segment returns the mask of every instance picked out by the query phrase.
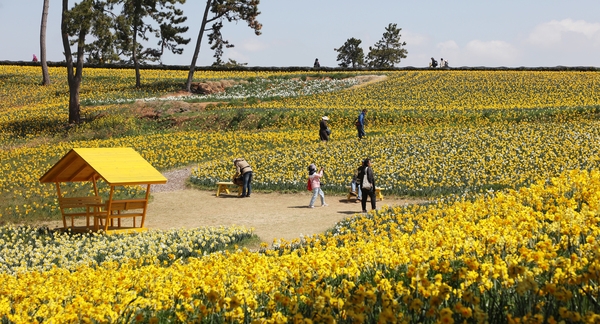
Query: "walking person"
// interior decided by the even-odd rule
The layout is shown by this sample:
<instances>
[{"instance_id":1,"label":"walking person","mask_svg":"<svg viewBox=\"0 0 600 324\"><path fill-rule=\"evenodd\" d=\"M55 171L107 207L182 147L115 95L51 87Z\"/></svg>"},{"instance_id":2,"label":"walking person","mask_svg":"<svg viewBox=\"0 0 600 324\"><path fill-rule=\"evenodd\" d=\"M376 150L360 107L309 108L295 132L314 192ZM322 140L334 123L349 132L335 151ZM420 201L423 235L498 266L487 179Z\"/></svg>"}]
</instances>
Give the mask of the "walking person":
<instances>
[{"instance_id":1,"label":"walking person","mask_svg":"<svg viewBox=\"0 0 600 324\"><path fill-rule=\"evenodd\" d=\"M329 119L329 117L328 116L324 116L321 118L320 125L319 133L320 139L321 141L326 142L329 140L329 135L330 137L331 132L330 128L329 128L327 123Z\"/></svg>"},{"instance_id":2,"label":"walking person","mask_svg":"<svg viewBox=\"0 0 600 324\"><path fill-rule=\"evenodd\" d=\"M241 158L237 158L233 160L234 165L236 168L236 174L241 175L243 179L242 193L240 198L250 197L251 191L251 184L253 175L253 171L250 165L245 159Z\"/></svg>"},{"instance_id":3,"label":"walking person","mask_svg":"<svg viewBox=\"0 0 600 324\"><path fill-rule=\"evenodd\" d=\"M320 179L323 175L324 168L321 167L318 173L315 164L310 164L308 168L309 176L309 181L311 185L312 191L312 196L308 208L314 208L314 204L318 196L320 196L321 202L321 207L329 206L325 202L325 197L323 192L320 186Z\"/></svg>"},{"instance_id":4,"label":"walking person","mask_svg":"<svg viewBox=\"0 0 600 324\"><path fill-rule=\"evenodd\" d=\"M313 66L315 68L320 68L320 63L318 59L319 58L316 58L314 63Z\"/></svg>"},{"instance_id":5,"label":"walking person","mask_svg":"<svg viewBox=\"0 0 600 324\"><path fill-rule=\"evenodd\" d=\"M367 197L369 197L371 201L371 209L374 210L376 209L375 184L375 180L374 173L371 167L371 162L369 158L364 160L359 172L358 177L359 182L362 193L362 198L361 202L362 212L367 213L366 206Z\"/></svg>"},{"instance_id":6,"label":"walking person","mask_svg":"<svg viewBox=\"0 0 600 324\"><path fill-rule=\"evenodd\" d=\"M361 139L366 135L364 128L365 124L365 119L367 111L366 109L363 109L359 115L356 124L357 129L358 133L358 138Z\"/></svg>"}]
</instances>

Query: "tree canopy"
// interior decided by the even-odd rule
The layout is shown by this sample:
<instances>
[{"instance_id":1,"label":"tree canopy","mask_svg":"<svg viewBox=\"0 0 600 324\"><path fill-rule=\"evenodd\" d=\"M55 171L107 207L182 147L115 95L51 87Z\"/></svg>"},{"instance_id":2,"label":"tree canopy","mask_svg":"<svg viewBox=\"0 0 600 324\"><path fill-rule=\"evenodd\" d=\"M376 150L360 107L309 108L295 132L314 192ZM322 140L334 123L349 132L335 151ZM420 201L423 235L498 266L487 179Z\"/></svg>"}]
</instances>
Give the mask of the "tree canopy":
<instances>
[{"instance_id":1,"label":"tree canopy","mask_svg":"<svg viewBox=\"0 0 600 324\"><path fill-rule=\"evenodd\" d=\"M160 59L166 49L180 55L184 50L178 46L189 43L189 39L185 39L180 35L187 31L188 27L180 25L187 19L175 5L186 2L184 0L83 0L68 9L69 0L62 0L62 7L61 31L66 62L70 96L69 105L69 123L78 123L80 119L79 92L82 76L83 65L86 53L88 63L134 62L136 74L136 86L140 86L140 76L139 65L140 61L148 60L155 61ZM149 41L149 34L154 35L157 39L158 48L145 48L137 39ZM74 45L77 49L74 56L70 47ZM120 8L120 15L114 12L115 8ZM43 33L44 20L42 20L42 31ZM45 35L41 33L41 41ZM44 10L48 9L45 3Z\"/></svg>"},{"instance_id":2,"label":"tree canopy","mask_svg":"<svg viewBox=\"0 0 600 324\"><path fill-rule=\"evenodd\" d=\"M177 8L176 5L184 3L186 0L109 0L109 1L122 6L121 14L118 18L117 31L120 41L118 43L122 54L128 55L133 63L136 71L136 87L141 85L140 78L139 63L147 60L152 61L160 60L166 48L175 54L181 54L184 50L177 46L189 43L190 39L186 39L180 36L188 30L188 26L180 26L188 19L183 15L183 11ZM144 48L139 40L146 41L150 40L148 34L153 34L158 40L157 44L159 48Z\"/></svg>"},{"instance_id":3,"label":"tree canopy","mask_svg":"<svg viewBox=\"0 0 600 324\"><path fill-rule=\"evenodd\" d=\"M382 39L377 42L373 47L369 47L369 52L367 56L367 63L369 67L376 68L389 68L394 67L395 64L400 62L402 58L406 58L408 53L404 46L406 46L406 42L400 42L401 35L400 32L402 28L397 28L397 24L390 23L385 29Z\"/></svg>"},{"instance_id":4,"label":"tree canopy","mask_svg":"<svg viewBox=\"0 0 600 324\"><path fill-rule=\"evenodd\" d=\"M98 40L105 36L102 33L105 29L107 23L111 18L106 9L108 5L106 2L90 0L84 0L74 5L72 9L68 9L68 0L62 0L62 6L61 29L62 40L67 70L69 89L69 123L80 123L80 113L79 94L82 77L85 50L86 46L86 38L89 34ZM75 64L73 61L73 55L71 49L72 44L77 46L76 59ZM74 37L74 40L69 39L70 36Z\"/></svg>"},{"instance_id":5,"label":"tree canopy","mask_svg":"<svg viewBox=\"0 0 600 324\"><path fill-rule=\"evenodd\" d=\"M136 73L136 86L141 86L139 64L145 60L156 61L168 50L176 54L182 54L183 48L179 46L186 44L191 40L181 37L189 28L182 25L187 19L181 10L176 8L176 4L182 4L186 0L82 0L70 9L68 8L69 0L62 0L62 8L61 31L68 74L70 96L69 111L69 123L76 123L80 122L79 92L82 76L83 64L87 53L87 63L133 62ZM245 65L231 60L226 63L222 62L223 49L235 46L225 39L221 33L225 22L245 21L256 35L260 35L262 26L257 20L259 0L207 0L199 34L185 89L190 90L201 42L205 31L209 31L209 43L214 51L215 65ZM157 38L157 48L145 48L140 41L147 42L152 34ZM74 44L77 49L75 55L71 48ZM115 13L115 8L121 9L119 14ZM48 10L46 2L44 9ZM44 39L43 33L39 39ZM206 27L212 23L211 28Z\"/></svg>"},{"instance_id":6,"label":"tree canopy","mask_svg":"<svg viewBox=\"0 0 600 324\"><path fill-rule=\"evenodd\" d=\"M337 61L340 61L339 66L344 67L353 67L351 68L359 67L364 65L364 52L360 45L362 41L358 39L354 38L350 38L339 48L334 50L338 52Z\"/></svg>"},{"instance_id":7,"label":"tree canopy","mask_svg":"<svg viewBox=\"0 0 600 324\"><path fill-rule=\"evenodd\" d=\"M231 22L245 21L251 29L253 29L256 35L260 35L262 26L256 19L260 13L258 10L259 0L207 0L200 29L191 63L187 81L185 87L187 91L190 91L197 60L199 53L203 36L205 31L211 31L208 36L211 47L215 52L214 56L216 60L215 64L222 65L221 57L223 54L223 47L229 48L235 46L223 38L221 31L224 21ZM212 27L208 28L206 27L212 22Z\"/></svg>"}]
</instances>

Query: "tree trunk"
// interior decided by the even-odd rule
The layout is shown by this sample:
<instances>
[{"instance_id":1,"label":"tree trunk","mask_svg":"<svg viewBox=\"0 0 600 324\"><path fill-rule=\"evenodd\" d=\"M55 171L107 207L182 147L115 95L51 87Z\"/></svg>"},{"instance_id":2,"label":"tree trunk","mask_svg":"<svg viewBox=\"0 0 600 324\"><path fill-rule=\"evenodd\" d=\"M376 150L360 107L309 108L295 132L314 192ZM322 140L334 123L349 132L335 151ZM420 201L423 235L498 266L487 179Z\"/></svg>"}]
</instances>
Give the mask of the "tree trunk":
<instances>
[{"instance_id":1,"label":"tree trunk","mask_svg":"<svg viewBox=\"0 0 600 324\"><path fill-rule=\"evenodd\" d=\"M199 54L201 43L207 22L208 15L211 5L212 0L207 0L207 2L203 18L196 45L189 72L188 77L186 84L186 91L191 92L191 84L193 79L193 75L195 71L196 63Z\"/></svg>"},{"instance_id":2,"label":"tree trunk","mask_svg":"<svg viewBox=\"0 0 600 324\"><path fill-rule=\"evenodd\" d=\"M132 53L134 64L136 79L136 87L139 88L141 87L140 72L139 67L139 63L137 55L137 34L138 30L137 23L137 15L134 24L133 37L132 42L133 46Z\"/></svg>"},{"instance_id":3,"label":"tree trunk","mask_svg":"<svg viewBox=\"0 0 600 324\"><path fill-rule=\"evenodd\" d=\"M80 115L79 94L81 79L81 69L78 67L83 66L83 62L79 60L79 52L83 52L78 47L78 60L77 65L78 71L74 74L73 60L69 40L69 36L67 32L67 26L66 15L68 12L68 0L62 0L62 9L61 28L62 40L66 63L67 72L69 89L69 123L71 124L80 122ZM81 39L83 33L79 34ZM83 53L80 55L83 56Z\"/></svg>"},{"instance_id":4,"label":"tree trunk","mask_svg":"<svg viewBox=\"0 0 600 324\"><path fill-rule=\"evenodd\" d=\"M42 85L50 85L50 80L46 58L46 39L47 19L49 7L49 0L44 0L42 16L41 20L40 37L40 55L42 71Z\"/></svg>"},{"instance_id":5,"label":"tree trunk","mask_svg":"<svg viewBox=\"0 0 600 324\"><path fill-rule=\"evenodd\" d=\"M70 123L80 123L80 87L82 79L82 75L84 60L85 51L84 49L86 33L82 29L79 36L76 68L74 78L73 80L74 82L73 86L70 86L69 119Z\"/></svg>"},{"instance_id":6,"label":"tree trunk","mask_svg":"<svg viewBox=\"0 0 600 324\"><path fill-rule=\"evenodd\" d=\"M80 81L77 81L74 77L69 79L69 120L69 124L78 124L80 121L80 105L79 101L80 97L79 95L80 89Z\"/></svg>"}]
</instances>

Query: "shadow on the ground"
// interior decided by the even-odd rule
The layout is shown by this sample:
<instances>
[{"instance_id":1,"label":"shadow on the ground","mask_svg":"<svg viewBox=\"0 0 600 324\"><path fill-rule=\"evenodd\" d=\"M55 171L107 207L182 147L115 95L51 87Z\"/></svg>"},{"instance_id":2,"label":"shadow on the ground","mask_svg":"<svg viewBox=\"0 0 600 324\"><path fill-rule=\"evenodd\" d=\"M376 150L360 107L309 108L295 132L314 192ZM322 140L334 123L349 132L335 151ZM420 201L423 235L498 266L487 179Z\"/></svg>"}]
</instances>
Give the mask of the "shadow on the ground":
<instances>
[{"instance_id":1,"label":"shadow on the ground","mask_svg":"<svg viewBox=\"0 0 600 324\"><path fill-rule=\"evenodd\" d=\"M338 211L339 214L345 214L349 215L360 214L360 212L355 210L353 211Z\"/></svg>"}]
</instances>

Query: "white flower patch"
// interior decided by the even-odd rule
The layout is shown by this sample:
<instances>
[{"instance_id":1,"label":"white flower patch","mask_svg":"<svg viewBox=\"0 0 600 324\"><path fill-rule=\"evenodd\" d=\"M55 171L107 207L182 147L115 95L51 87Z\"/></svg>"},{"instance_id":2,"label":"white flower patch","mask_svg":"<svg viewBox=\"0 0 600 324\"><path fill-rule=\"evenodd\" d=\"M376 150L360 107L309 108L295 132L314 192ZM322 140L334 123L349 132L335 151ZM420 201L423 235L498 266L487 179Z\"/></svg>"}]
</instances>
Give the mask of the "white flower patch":
<instances>
[{"instance_id":1,"label":"white flower patch","mask_svg":"<svg viewBox=\"0 0 600 324\"><path fill-rule=\"evenodd\" d=\"M159 98L145 98L144 101L155 101L159 100L182 101L194 99L201 99L209 101L236 100L248 98L254 98L261 99L277 97L280 98L312 95L337 91L350 87L359 83L357 79L352 78L337 80L333 79L313 80L271 79L259 79L247 84L238 84L226 89L226 92L207 95L195 95L171 97Z\"/></svg>"}]
</instances>

